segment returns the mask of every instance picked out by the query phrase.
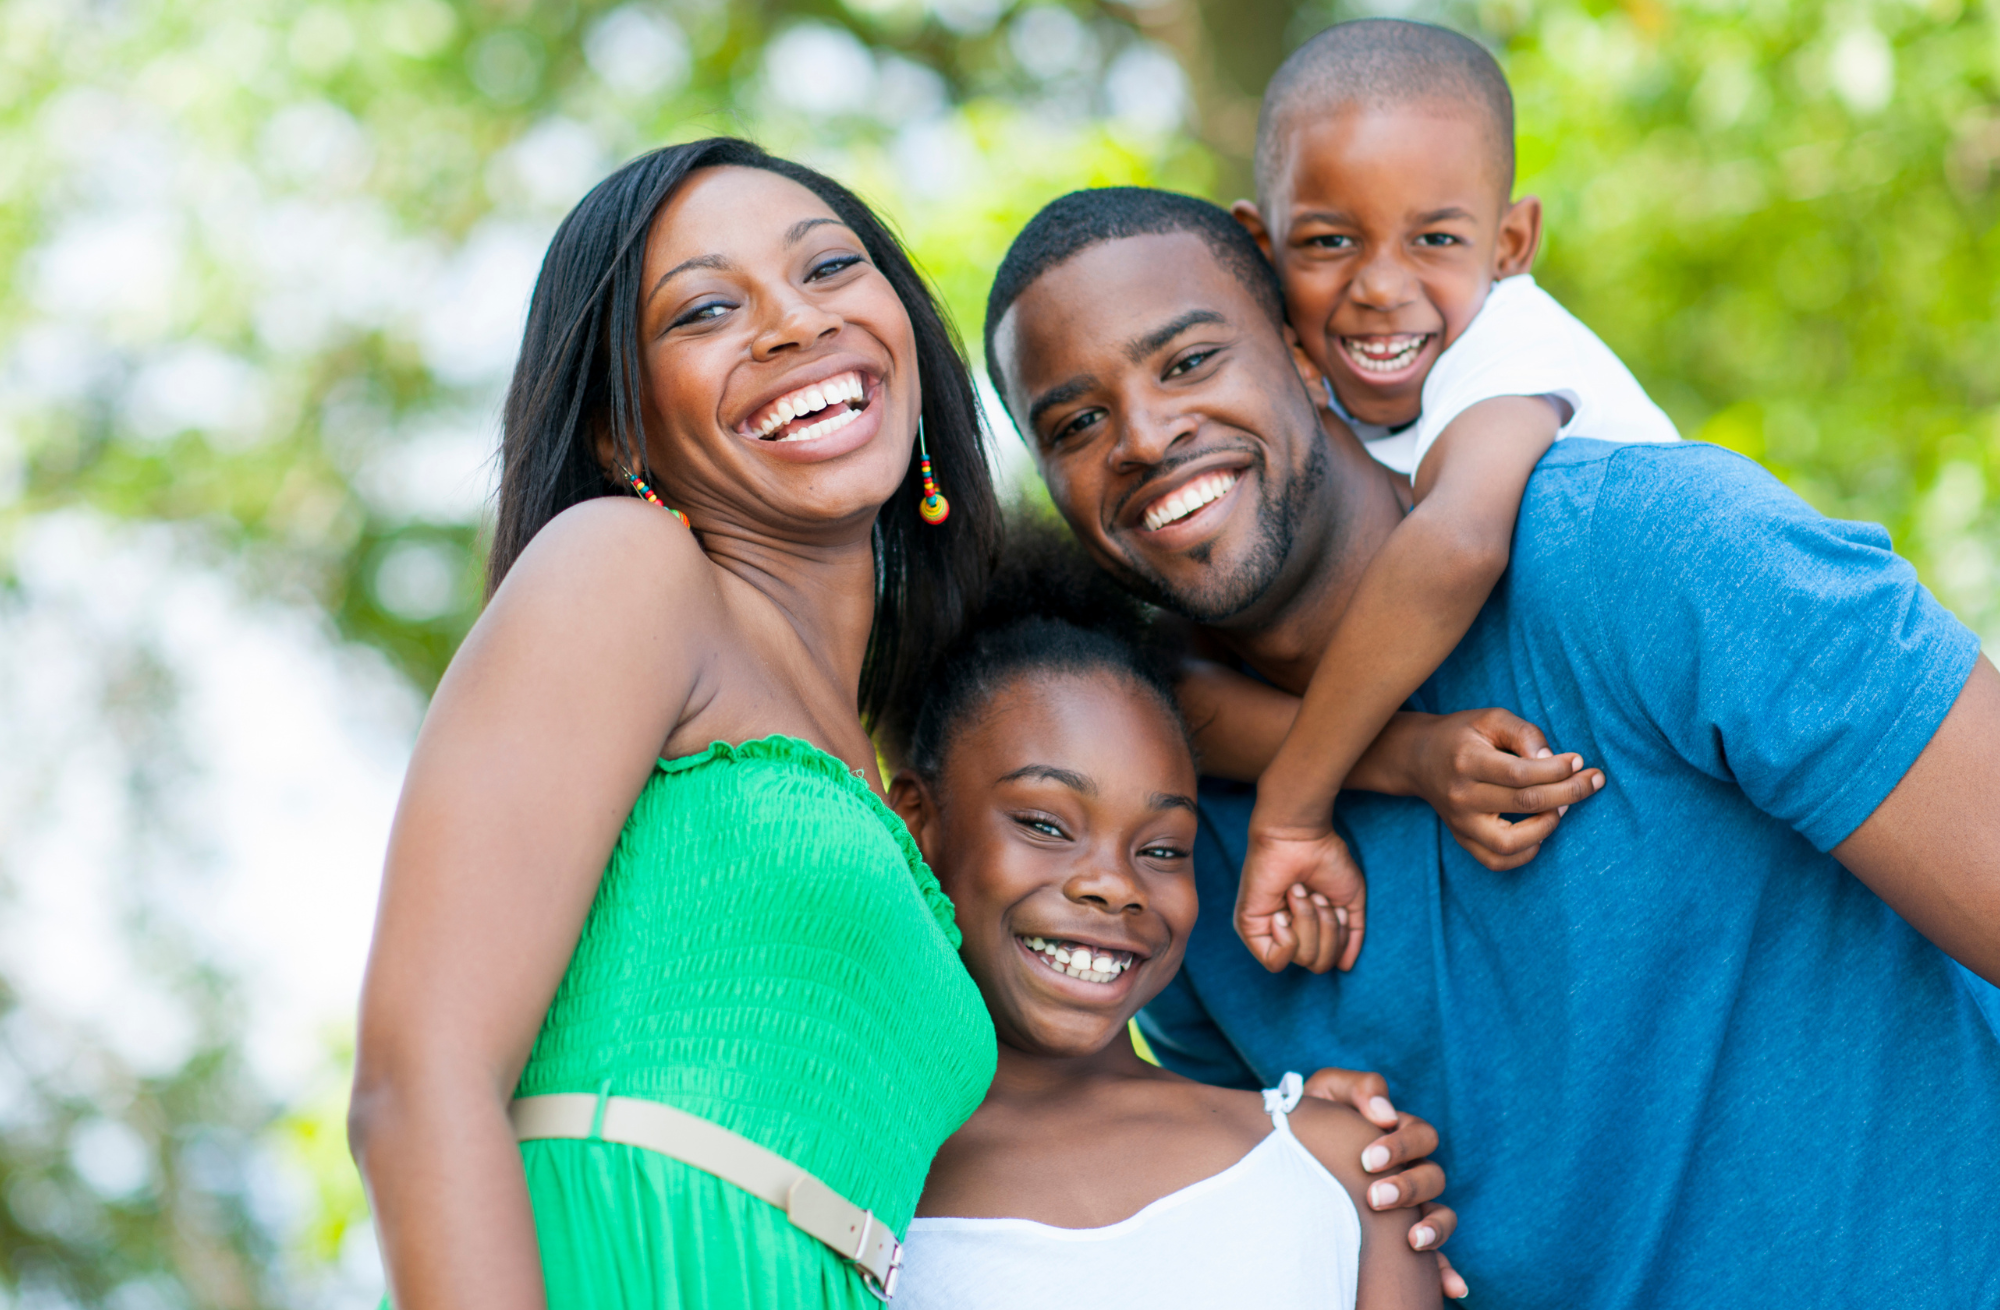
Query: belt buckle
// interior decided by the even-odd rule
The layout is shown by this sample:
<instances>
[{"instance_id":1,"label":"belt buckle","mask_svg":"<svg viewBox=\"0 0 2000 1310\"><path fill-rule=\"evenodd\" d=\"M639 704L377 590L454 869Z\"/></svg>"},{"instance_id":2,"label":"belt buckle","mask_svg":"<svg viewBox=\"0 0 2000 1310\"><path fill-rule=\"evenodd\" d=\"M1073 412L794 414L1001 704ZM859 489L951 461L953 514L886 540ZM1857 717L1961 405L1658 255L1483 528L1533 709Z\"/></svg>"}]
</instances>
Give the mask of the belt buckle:
<instances>
[{"instance_id":1,"label":"belt buckle","mask_svg":"<svg viewBox=\"0 0 2000 1310\"><path fill-rule=\"evenodd\" d=\"M903 1246L891 1234L889 1238L889 1259L885 1276L880 1279L869 1269L860 1262L870 1243L873 1230L879 1223L871 1211L864 1211L864 1220L856 1249L848 1260L855 1267L868 1291L879 1301L886 1303L894 1296L899 1279L903 1256Z\"/></svg>"}]
</instances>

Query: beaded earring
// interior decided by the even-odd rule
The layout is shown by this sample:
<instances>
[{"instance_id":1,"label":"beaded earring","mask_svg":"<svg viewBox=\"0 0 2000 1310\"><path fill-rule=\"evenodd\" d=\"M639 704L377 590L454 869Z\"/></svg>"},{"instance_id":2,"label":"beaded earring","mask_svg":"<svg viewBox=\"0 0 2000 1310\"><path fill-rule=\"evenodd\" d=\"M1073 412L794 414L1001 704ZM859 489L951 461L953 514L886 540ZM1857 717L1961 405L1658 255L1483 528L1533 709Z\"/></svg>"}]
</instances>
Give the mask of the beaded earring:
<instances>
[{"instance_id":1,"label":"beaded earring","mask_svg":"<svg viewBox=\"0 0 2000 1310\"><path fill-rule=\"evenodd\" d=\"M949 501L938 490L933 477L932 465L925 440L923 423L920 416L918 433L920 452L920 470L924 493L919 505L919 514L923 521L933 526L941 524L948 518L950 511Z\"/></svg>"},{"instance_id":2,"label":"beaded earring","mask_svg":"<svg viewBox=\"0 0 2000 1310\"><path fill-rule=\"evenodd\" d=\"M636 494L656 506L665 509L687 527L691 527L688 517L682 512L666 505L646 482L635 473L621 465L620 472Z\"/></svg>"}]
</instances>

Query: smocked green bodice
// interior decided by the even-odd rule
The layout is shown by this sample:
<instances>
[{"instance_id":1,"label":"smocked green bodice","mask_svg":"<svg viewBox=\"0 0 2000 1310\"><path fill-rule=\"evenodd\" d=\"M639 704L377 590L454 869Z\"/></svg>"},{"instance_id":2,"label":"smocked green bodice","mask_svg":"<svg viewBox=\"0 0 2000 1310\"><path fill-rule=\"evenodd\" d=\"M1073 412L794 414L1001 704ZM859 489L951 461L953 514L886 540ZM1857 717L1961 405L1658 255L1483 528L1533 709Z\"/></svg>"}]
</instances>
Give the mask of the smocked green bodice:
<instances>
[{"instance_id":1,"label":"smocked green bodice","mask_svg":"<svg viewBox=\"0 0 2000 1310\"><path fill-rule=\"evenodd\" d=\"M519 1085L518 1095L601 1090L661 1101L717 1122L795 1161L901 1230L908 1223L934 1151L977 1107L995 1070L995 1037L979 994L957 958L952 909L898 817L837 759L797 739L775 736L660 763L630 814Z\"/></svg>"}]
</instances>

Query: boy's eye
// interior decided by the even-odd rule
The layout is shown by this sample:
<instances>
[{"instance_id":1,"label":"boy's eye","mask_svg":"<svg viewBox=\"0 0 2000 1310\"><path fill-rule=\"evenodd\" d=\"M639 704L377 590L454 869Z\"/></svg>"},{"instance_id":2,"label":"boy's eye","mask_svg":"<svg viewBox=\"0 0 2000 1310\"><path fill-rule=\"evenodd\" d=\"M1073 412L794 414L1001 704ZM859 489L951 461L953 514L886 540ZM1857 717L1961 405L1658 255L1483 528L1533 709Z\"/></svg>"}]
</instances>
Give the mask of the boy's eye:
<instances>
[{"instance_id":1,"label":"boy's eye","mask_svg":"<svg viewBox=\"0 0 2000 1310\"><path fill-rule=\"evenodd\" d=\"M1177 360L1168 367L1163 376L1170 378L1188 373L1207 361L1220 352L1213 348L1203 350L1197 350Z\"/></svg>"},{"instance_id":2,"label":"boy's eye","mask_svg":"<svg viewBox=\"0 0 2000 1310\"><path fill-rule=\"evenodd\" d=\"M1312 247L1324 249L1351 249L1355 244L1354 237L1344 234L1319 234L1306 238L1305 244Z\"/></svg>"},{"instance_id":3,"label":"boy's eye","mask_svg":"<svg viewBox=\"0 0 2000 1310\"><path fill-rule=\"evenodd\" d=\"M670 326L677 327L718 318L733 307L727 301L715 300L701 303L690 308L673 321Z\"/></svg>"},{"instance_id":4,"label":"boy's eye","mask_svg":"<svg viewBox=\"0 0 2000 1310\"><path fill-rule=\"evenodd\" d=\"M1419 245L1431 247L1441 247L1460 243L1460 238L1453 234L1439 232L1422 234L1417 240Z\"/></svg>"},{"instance_id":5,"label":"boy's eye","mask_svg":"<svg viewBox=\"0 0 2000 1310\"><path fill-rule=\"evenodd\" d=\"M807 275L807 281L820 280L852 267L862 262L862 256L851 254L830 258L814 266Z\"/></svg>"}]
</instances>

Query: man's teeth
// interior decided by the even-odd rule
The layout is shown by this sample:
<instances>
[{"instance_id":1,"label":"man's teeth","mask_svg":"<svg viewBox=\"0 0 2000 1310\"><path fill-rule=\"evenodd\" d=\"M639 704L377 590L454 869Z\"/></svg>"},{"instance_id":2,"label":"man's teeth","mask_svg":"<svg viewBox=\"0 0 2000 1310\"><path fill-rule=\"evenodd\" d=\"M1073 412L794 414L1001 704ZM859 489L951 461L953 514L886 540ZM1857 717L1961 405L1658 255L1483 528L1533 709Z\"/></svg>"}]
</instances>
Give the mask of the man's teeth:
<instances>
[{"instance_id":1,"label":"man's teeth","mask_svg":"<svg viewBox=\"0 0 2000 1310\"><path fill-rule=\"evenodd\" d=\"M1128 952L1110 951L1077 943L1035 937L1021 938L1052 969L1068 976L1095 983L1110 983L1136 962L1137 957Z\"/></svg>"},{"instance_id":2,"label":"man's teeth","mask_svg":"<svg viewBox=\"0 0 2000 1310\"><path fill-rule=\"evenodd\" d=\"M1400 334L1392 336L1341 338L1341 344L1353 363L1363 372L1390 373L1406 367L1422 349L1431 334Z\"/></svg>"},{"instance_id":3,"label":"man's teeth","mask_svg":"<svg viewBox=\"0 0 2000 1310\"><path fill-rule=\"evenodd\" d=\"M748 425L753 434L760 438L767 438L790 421L833 405L864 401L865 387L858 372L849 372L794 391L767 405ZM778 439L786 441L804 440L826 435L851 421L858 410L848 410L804 430Z\"/></svg>"},{"instance_id":4,"label":"man's teeth","mask_svg":"<svg viewBox=\"0 0 2000 1310\"><path fill-rule=\"evenodd\" d=\"M1206 474L1154 504L1145 511L1143 525L1146 530L1155 530L1184 518L1227 493L1237 482L1239 474L1232 471Z\"/></svg>"}]
</instances>

